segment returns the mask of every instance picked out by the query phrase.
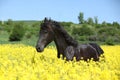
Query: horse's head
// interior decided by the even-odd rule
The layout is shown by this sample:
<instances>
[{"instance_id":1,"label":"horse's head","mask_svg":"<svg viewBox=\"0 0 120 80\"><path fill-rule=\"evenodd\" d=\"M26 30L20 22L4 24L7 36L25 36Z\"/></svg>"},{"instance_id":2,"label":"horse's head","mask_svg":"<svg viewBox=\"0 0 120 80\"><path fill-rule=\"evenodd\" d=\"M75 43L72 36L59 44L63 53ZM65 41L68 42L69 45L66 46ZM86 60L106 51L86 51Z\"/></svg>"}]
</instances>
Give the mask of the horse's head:
<instances>
[{"instance_id":1,"label":"horse's head","mask_svg":"<svg viewBox=\"0 0 120 80\"><path fill-rule=\"evenodd\" d=\"M45 18L43 23L41 25L39 34L39 38L36 46L36 50L39 52L42 52L47 45L54 40L54 36L53 27L54 26L51 20L49 20L46 18Z\"/></svg>"}]
</instances>

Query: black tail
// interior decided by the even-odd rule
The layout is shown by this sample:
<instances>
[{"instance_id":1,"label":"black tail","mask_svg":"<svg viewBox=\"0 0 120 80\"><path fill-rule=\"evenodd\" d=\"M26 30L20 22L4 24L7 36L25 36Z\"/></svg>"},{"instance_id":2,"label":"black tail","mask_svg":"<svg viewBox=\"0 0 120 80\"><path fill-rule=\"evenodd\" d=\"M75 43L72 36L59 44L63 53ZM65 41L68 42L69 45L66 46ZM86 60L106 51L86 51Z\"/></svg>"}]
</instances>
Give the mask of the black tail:
<instances>
[{"instance_id":1,"label":"black tail","mask_svg":"<svg viewBox=\"0 0 120 80\"><path fill-rule=\"evenodd\" d=\"M95 48L98 53L99 56L104 53L103 49L96 43L89 43L91 46Z\"/></svg>"}]
</instances>

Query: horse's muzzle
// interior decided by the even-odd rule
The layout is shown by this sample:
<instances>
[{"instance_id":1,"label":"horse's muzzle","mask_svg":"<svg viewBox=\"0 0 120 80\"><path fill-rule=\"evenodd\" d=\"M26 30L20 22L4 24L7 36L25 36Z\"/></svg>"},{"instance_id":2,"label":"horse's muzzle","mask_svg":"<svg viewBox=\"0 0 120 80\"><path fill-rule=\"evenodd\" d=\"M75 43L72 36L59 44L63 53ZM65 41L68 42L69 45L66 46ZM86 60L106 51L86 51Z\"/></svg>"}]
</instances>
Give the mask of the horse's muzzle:
<instances>
[{"instance_id":1,"label":"horse's muzzle","mask_svg":"<svg viewBox=\"0 0 120 80\"><path fill-rule=\"evenodd\" d=\"M45 47L36 46L37 53L38 52L43 52L44 48Z\"/></svg>"}]
</instances>

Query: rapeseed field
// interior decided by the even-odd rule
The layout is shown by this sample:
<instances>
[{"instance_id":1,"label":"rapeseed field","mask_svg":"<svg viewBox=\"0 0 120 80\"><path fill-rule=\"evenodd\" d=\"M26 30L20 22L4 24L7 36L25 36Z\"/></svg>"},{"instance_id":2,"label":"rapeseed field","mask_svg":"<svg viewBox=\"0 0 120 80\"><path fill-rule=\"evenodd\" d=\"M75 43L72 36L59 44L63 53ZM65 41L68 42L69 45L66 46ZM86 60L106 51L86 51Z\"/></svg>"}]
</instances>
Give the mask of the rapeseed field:
<instances>
[{"instance_id":1,"label":"rapeseed field","mask_svg":"<svg viewBox=\"0 0 120 80\"><path fill-rule=\"evenodd\" d=\"M57 52L55 48L56 47L51 46L47 47L42 53L37 53L34 47L30 46L26 46L22 44L1 44L0 47L0 80L120 80L120 46L116 45L117 46L101 46L105 53L104 52L105 59L104 59L101 57L99 62L95 62L91 60L88 62L82 61L76 62L75 60L73 61L66 62L65 60L59 59L57 57Z\"/></svg>"}]
</instances>

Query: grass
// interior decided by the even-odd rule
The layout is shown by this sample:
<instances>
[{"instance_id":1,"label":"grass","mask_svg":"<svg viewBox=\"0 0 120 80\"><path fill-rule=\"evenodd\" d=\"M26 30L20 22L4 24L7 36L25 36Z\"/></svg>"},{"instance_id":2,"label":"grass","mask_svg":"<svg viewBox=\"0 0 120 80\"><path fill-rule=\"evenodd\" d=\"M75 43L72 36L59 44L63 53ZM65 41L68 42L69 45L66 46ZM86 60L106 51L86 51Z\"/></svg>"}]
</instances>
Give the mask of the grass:
<instances>
[{"instance_id":1,"label":"grass","mask_svg":"<svg viewBox=\"0 0 120 80\"><path fill-rule=\"evenodd\" d=\"M20 41L12 41L14 42L9 41L9 38L10 32L4 31L0 31L0 44L22 44L32 46L36 46L37 41L38 39L39 38L34 35L31 36L31 38L27 38L25 37ZM78 41L80 45L81 44L93 42L103 45L105 45L105 42L93 41ZM113 43L116 45L120 45L120 43L116 42ZM53 42L48 45L52 45L55 46L55 43Z\"/></svg>"},{"instance_id":2,"label":"grass","mask_svg":"<svg viewBox=\"0 0 120 80\"><path fill-rule=\"evenodd\" d=\"M1 31L0 34L0 44L22 44L31 46L35 47L38 39L36 36L33 36L30 38L29 39L25 37L20 41L11 41L13 42L9 41L9 33L4 31ZM53 42L48 45L50 45L55 46L54 42Z\"/></svg>"},{"instance_id":3,"label":"grass","mask_svg":"<svg viewBox=\"0 0 120 80\"><path fill-rule=\"evenodd\" d=\"M22 41L16 41L10 42L9 39L9 33L8 33L4 31L3 31L1 32L0 33L0 44L22 44L34 46L36 44L37 38L33 36L32 35L31 39L29 39L23 38Z\"/></svg>"}]
</instances>

